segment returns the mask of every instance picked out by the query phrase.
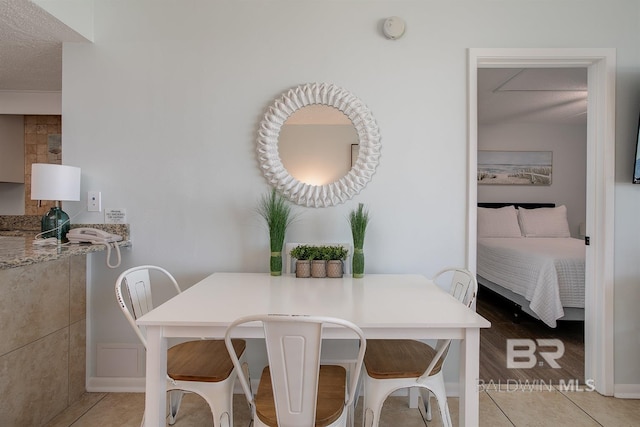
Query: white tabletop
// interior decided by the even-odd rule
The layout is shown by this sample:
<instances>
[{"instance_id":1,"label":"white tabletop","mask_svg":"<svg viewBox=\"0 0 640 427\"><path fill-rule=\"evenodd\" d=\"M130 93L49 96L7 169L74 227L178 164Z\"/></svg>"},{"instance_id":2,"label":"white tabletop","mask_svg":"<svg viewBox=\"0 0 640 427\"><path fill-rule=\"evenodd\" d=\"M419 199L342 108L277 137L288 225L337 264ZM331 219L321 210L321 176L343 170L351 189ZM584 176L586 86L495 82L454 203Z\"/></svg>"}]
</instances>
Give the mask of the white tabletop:
<instances>
[{"instance_id":1,"label":"white tabletop","mask_svg":"<svg viewBox=\"0 0 640 427\"><path fill-rule=\"evenodd\" d=\"M370 338L378 328L406 329L406 337L411 337L411 330L429 328L452 329L490 327L489 322L469 309L421 275L367 275L363 278L354 279L349 276L338 279L297 278L293 275L273 276L262 273L215 273L137 320L140 325L153 326L182 326L225 327L235 319L246 315L283 313L330 316L349 320L362 328Z\"/></svg>"}]
</instances>

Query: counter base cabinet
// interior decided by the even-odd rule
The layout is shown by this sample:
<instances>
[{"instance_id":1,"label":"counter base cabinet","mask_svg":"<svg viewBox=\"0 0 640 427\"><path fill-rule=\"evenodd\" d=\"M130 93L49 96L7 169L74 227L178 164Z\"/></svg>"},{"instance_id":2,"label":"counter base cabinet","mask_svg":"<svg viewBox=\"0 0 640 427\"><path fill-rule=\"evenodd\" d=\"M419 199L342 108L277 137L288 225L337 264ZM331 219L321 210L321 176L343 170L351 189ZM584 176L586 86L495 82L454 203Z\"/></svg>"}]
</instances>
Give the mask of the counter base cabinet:
<instances>
[{"instance_id":1,"label":"counter base cabinet","mask_svg":"<svg viewBox=\"0 0 640 427\"><path fill-rule=\"evenodd\" d=\"M3 426L43 425L80 398L85 392L86 355L86 254L62 259L25 266L0 270L0 363L0 410Z\"/></svg>"}]
</instances>

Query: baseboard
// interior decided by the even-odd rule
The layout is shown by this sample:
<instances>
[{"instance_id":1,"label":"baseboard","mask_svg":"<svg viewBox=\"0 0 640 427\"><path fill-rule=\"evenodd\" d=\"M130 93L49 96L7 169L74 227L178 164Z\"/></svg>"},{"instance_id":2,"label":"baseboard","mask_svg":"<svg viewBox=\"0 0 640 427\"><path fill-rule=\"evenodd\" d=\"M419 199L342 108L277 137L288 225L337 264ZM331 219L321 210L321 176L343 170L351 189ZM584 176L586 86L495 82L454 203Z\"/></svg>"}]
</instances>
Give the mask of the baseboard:
<instances>
[{"instance_id":1,"label":"baseboard","mask_svg":"<svg viewBox=\"0 0 640 427\"><path fill-rule=\"evenodd\" d=\"M614 384L614 397L618 398L629 399L640 399L640 384Z\"/></svg>"},{"instance_id":2,"label":"baseboard","mask_svg":"<svg viewBox=\"0 0 640 427\"><path fill-rule=\"evenodd\" d=\"M88 392L119 392L142 393L145 391L145 377L91 377L88 378L86 387Z\"/></svg>"}]
</instances>

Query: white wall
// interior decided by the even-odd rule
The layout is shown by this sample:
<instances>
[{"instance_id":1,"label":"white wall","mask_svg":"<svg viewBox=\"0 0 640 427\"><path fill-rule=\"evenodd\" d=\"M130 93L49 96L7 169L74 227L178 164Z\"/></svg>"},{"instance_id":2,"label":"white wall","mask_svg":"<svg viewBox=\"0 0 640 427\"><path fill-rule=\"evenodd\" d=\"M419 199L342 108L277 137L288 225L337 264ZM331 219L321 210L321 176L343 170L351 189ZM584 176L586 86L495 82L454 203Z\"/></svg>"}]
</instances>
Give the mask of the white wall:
<instances>
[{"instance_id":1,"label":"white wall","mask_svg":"<svg viewBox=\"0 0 640 427\"><path fill-rule=\"evenodd\" d=\"M478 202L549 202L567 206L567 214L572 236L579 237L579 224L586 220L586 125L563 125L516 123L507 123L503 124L478 126L478 150L518 151L552 151L552 184L548 186L494 185L478 185Z\"/></svg>"},{"instance_id":2,"label":"white wall","mask_svg":"<svg viewBox=\"0 0 640 427\"><path fill-rule=\"evenodd\" d=\"M469 47L615 47L618 60L617 136L618 176L616 207L616 383L640 384L638 313L640 265L631 255L639 252L636 220L640 187L630 185L640 72L638 1L582 1L578 2L502 1L299 1L141 1L117 2L95 0L94 44L65 44L63 64L63 111L64 163L82 166L83 190L101 190L106 208L126 208L135 243L118 270L107 270L102 253L92 257L89 297L90 352L97 342L136 342L115 303L112 284L120 271L131 265L154 262L172 270L183 285L190 285L214 271L268 272L268 236L253 208L268 188L259 170L255 152L256 129L266 108L281 92L304 82L331 82L352 91L368 105L380 126L382 141L381 164L369 185L349 203L327 209L298 209L303 216L288 232L288 241L343 241L351 239L345 216L360 201L370 207L372 219L365 243L368 273L397 272L432 274L444 265L465 263L467 155L466 53ZM401 40L389 41L380 34L380 21L394 14L407 19L407 33ZM84 213L75 222L100 222L102 215ZM455 355L446 368L448 381L455 381ZM95 354L90 354L89 373L95 373ZM85 201L75 204L80 211Z\"/></svg>"}]
</instances>

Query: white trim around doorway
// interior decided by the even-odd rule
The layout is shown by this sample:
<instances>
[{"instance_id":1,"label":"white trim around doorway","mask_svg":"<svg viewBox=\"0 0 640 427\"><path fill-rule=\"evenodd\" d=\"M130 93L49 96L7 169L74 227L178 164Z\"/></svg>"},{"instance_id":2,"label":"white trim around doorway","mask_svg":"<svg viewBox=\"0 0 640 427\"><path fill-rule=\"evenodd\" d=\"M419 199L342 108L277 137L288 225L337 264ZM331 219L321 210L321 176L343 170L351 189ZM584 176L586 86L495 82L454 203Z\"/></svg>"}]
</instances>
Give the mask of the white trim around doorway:
<instances>
[{"instance_id":1,"label":"white trim around doorway","mask_svg":"<svg viewBox=\"0 0 640 427\"><path fill-rule=\"evenodd\" d=\"M614 392L613 341L613 281L614 193L615 141L615 82L616 60L615 49L593 48L539 49L479 49L473 48L468 51L468 172L467 198L468 204L467 264L471 271L476 271L477 197L477 82L477 68L585 67L588 71L587 162L586 229L591 242L586 251L585 316L585 380L591 380L600 394L611 396Z\"/></svg>"}]
</instances>

